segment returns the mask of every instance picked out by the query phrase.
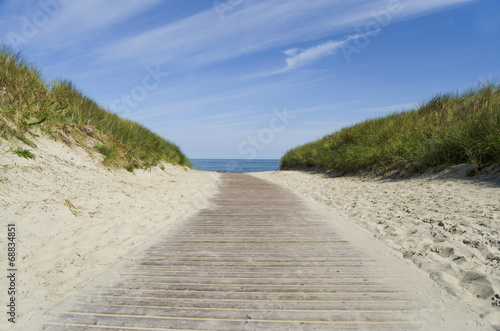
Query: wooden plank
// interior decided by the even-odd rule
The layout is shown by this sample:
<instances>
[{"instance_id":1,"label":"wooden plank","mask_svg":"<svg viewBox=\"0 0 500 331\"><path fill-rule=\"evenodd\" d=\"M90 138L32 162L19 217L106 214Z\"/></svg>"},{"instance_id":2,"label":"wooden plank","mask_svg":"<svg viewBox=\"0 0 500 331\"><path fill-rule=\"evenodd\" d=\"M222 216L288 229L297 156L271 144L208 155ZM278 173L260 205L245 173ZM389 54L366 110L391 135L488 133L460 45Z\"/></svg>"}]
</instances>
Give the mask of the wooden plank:
<instances>
[{"instance_id":1,"label":"wooden plank","mask_svg":"<svg viewBox=\"0 0 500 331\"><path fill-rule=\"evenodd\" d=\"M242 330L334 330L347 328L361 330L417 330L421 328L420 324L413 322L407 322L389 321L377 322L363 321L358 318L354 320L326 321L286 321L264 320L256 320L249 318L236 320L199 318L152 317L124 316L88 315L71 314L67 313L58 315L61 323L79 326L94 326L101 327L105 326L114 327L124 327L170 329L209 330L229 331ZM46 325L45 330L51 330L50 325Z\"/></svg>"},{"instance_id":2,"label":"wooden plank","mask_svg":"<svg viewBox=\"0 0 500 331\"><path fill-rule=\"evenodd\" d=\"M199 309L230 309L253 310L286 310L292 313L298 310L311 310L320 311L343 310L378 310L382 311L389 310L395 311L402 310L418 310L424 307L423 303L420 303L408 298L399 298L392 300L378 300L374 297L356 301L350 300L326 301L290 301L278 300L274 301L270 300L263 301L247 300L210 300L198 298L190 298L180 301L174 298L144 298L122 297L109 297L81 296L76 296L75 305L84 304L97 306L102 305L106 306L111 305L143 307L185 307Z\"/></svg>"}]
</instances>

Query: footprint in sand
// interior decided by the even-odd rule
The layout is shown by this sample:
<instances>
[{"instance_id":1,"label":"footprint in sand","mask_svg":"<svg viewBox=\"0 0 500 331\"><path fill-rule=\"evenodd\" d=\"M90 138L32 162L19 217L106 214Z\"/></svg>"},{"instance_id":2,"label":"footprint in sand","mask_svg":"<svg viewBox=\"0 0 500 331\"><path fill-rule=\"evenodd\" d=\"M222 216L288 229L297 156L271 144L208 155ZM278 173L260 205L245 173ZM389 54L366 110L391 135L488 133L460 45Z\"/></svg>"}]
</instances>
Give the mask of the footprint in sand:
<instances>
[{"instance_id":1,"label":"footprint in sand","mask_svg":"<svg viewBox=\"0 0 500 331\"><path fill-rule=\"evenodd\" d=\"M489 282L485 276L475 272L468 271L461 274L460 280L464 288L476 297L480 299L487 299L493 296L495 293L490 282Z\"/></svg>"}]
</instances>

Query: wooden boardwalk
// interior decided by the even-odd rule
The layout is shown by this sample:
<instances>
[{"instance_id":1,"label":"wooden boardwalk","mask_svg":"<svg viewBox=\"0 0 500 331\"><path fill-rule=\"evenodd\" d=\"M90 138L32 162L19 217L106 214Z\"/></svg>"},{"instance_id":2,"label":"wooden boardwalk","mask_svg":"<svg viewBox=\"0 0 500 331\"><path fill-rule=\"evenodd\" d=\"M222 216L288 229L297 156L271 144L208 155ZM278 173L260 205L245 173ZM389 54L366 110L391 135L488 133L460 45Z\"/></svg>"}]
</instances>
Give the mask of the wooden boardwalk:
<instances>
[{"instance_id":1,"label":"wooden boardwalk","mask_svg":"<svg viewBox=\"0 0 500 331\"><path fill-rule=\"evenodd\" d=\"M95 284L90 284L73 296L57 305L47 313L43 330L170 330L342 330L408 330L426 328L422 317L423 302L407 289L405 276L395 275L387 270L387 266L360 250L337 234L325 219L317 215L289 190L245 174L222 174L219 186L219 192L213 199L213 208L204 210L163 236L131 261L124 262L117 271Z\"/></svg>"}]
</instances>

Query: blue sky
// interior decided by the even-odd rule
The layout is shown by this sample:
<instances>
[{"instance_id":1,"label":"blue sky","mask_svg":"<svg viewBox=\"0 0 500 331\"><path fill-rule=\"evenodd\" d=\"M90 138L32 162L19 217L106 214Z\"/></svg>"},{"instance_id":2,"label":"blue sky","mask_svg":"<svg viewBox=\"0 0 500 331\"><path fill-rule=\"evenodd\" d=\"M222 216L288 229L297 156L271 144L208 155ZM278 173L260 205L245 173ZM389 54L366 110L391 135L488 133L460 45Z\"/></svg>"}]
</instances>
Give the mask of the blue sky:
<instances>
[{"instance_id":1,"label":"blue sky","mask_svg":"<svg viewBox=\"0 0 500 331\"><path fill-rule=\"evenodd\" d=\"M46 79L63 78L70 80L84 93L106 108L142 124L181 147L189 158L278 158L289 149L363 120L414 107L440 92L459 91L473 87L486 80L495 81L500 75L500 0L242 0L144 0L138 1L98 0L0 0L0 38L19 50L40 69Z\"/></svg>"}]
</instances>

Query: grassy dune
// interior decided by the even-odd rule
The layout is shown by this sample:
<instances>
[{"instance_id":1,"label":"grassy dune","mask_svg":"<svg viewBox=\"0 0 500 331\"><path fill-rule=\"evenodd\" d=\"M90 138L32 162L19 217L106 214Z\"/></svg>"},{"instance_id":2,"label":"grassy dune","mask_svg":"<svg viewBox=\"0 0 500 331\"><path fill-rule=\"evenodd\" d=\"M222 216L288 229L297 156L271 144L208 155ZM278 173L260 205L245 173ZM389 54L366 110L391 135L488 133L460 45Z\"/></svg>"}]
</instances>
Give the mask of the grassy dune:
<instances>
[{"instance_id":1,"label":"grassy dune","mask_svg":"<svg viewBox=\"0 0 500 331\"><path fill-rule=\"evenodd\" d=\"M0 49L0 137L4 139L16 138L35 148L32 137L40 131L70 144L78 144L84 147L89 147L87 142L92 141L93 148L105 156L104 164L123 167L130 171L136 168L146 168L164 162L191 167L190 162L177 146L165 140L141 125L122 118L104 109L80 92L68 81L56 81L49 84L41 78L40 71L16 53L4 47Z\"/></svg>"},{"instance_id":2,"label":"grassy dune","mask_svg":"<svg viewBox=\"0 0 500 331\"><path fill-rule=\"evenodd\" d=\"M500 163L500 85L489 84L460 94L440 94L416 110L400 112L381 118L371 119L327 136L323 138L288 151L281 159L281 169L312 167L323 170L353 173L362 172L372 172L376 174L385 174L393 172L406 173L423 171L428 168L460 163L472 163L475 167L474 173L486 165Z\"/></svg>"}]
</instances>

